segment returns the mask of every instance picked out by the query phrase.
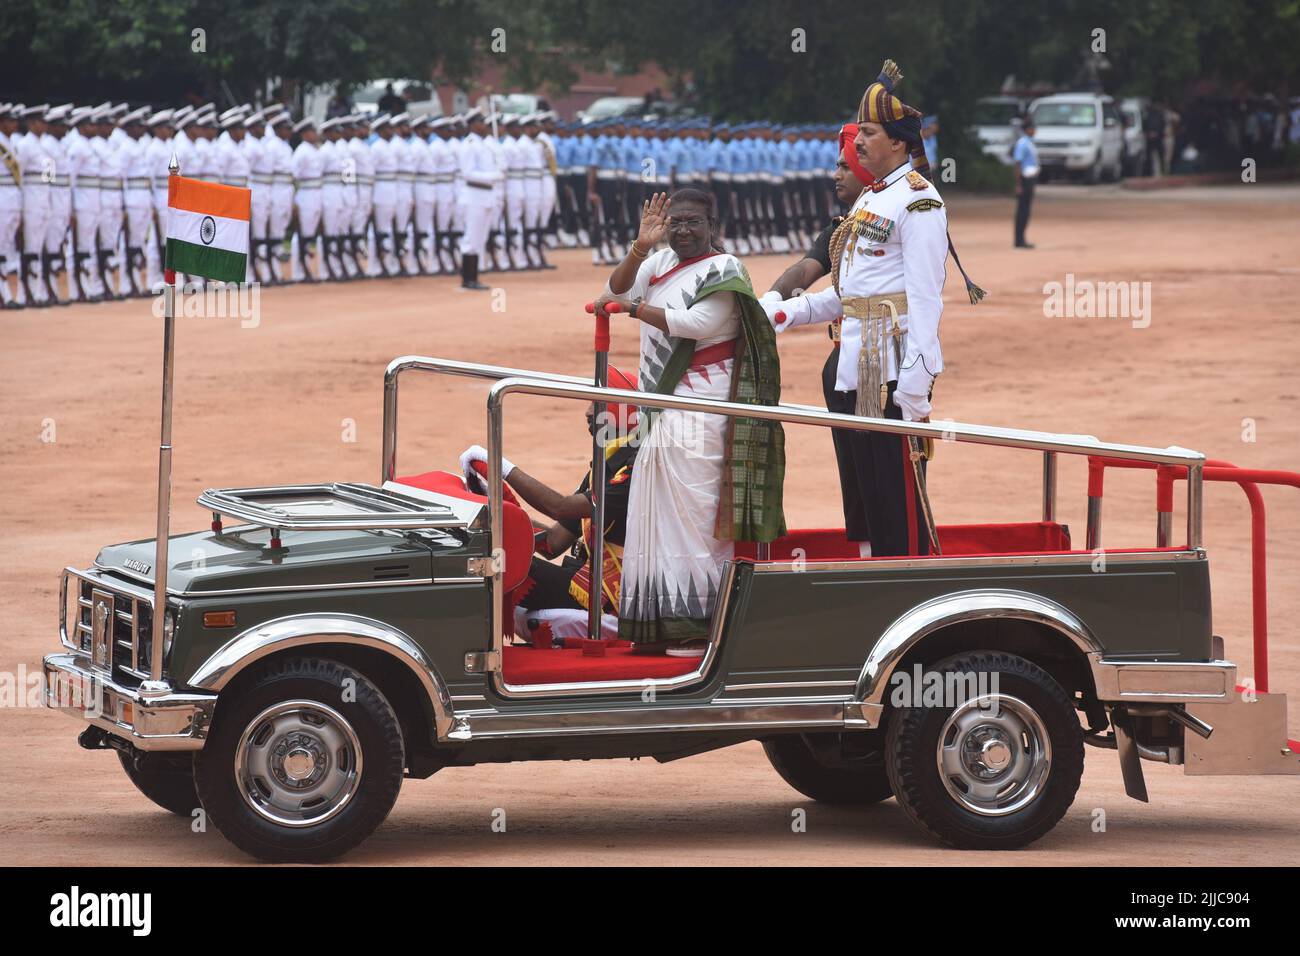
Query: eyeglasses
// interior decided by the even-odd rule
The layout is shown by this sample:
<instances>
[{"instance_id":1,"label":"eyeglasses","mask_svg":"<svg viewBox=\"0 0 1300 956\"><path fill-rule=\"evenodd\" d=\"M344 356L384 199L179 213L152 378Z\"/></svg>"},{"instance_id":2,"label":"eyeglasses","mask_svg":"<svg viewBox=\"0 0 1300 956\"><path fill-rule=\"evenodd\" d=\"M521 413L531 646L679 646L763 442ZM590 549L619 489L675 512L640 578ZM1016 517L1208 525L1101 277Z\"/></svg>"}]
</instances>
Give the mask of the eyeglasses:
<instances>
[{"instance_id":1,"label":"eyeglasses","mask_svg":"<svg viewBox=\"0 0 1300 956\"><path fill-rule=\"evenodd\" d=\"M666 225L668 229L672 230L687 229L697 229L708 221L702 217L691 217L693 218L681 219L668 218Z\"/></svg>"}]
</instances>

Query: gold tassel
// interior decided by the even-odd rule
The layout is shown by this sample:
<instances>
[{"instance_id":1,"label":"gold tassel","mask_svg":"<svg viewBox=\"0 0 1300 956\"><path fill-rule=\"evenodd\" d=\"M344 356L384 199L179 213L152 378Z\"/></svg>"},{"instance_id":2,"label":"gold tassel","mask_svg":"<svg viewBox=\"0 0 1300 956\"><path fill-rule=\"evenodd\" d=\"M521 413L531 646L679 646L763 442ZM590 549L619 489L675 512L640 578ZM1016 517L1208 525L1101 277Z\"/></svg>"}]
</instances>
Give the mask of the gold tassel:
<instances>
[{"instance_id":1,"label":"gold tassel","mask_svg":"<svg viewBox=\"0 0 1300 956\"><path fill-rule=\"evenodd\" d=\"M986 295L986 291L968 279L966 281L967 289L971 304L976 304L982 300Z\"/></svg>"},{"instance_id":2,"label":"gold tassel","mask_svg":"<svg viewBox=\"0 0 1300 956\"><path fill-rule=\"evenodd\" d=\"M903 76L899 67L892 59L886 59L881 70L881 75L888 79L891 84L896 86L900 82Z\"/></svg>"},{"instance_id":3,"label":"gold tassel","mask_svg":"<svg viewBox=\"0 0 1300 956\"><path fill-rule=\"evenodd\" d=\"M872 364L869 357L869 351L865 338L865 331L868 321L860 319L864 332L857 363L857 376L858 388L855 406L854 415L866 417L874 417L870 408L871 396L873 392L870 371Z\"/></svg>"}]
</instances>

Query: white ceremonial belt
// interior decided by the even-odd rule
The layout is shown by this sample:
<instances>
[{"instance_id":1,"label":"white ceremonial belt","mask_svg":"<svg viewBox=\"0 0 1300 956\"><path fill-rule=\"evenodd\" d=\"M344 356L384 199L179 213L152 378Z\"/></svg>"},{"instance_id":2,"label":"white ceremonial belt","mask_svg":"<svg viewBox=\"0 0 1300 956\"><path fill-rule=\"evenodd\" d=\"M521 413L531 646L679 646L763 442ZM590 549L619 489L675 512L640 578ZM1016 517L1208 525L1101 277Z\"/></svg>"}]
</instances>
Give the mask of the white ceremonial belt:
<instances>
[{"instance_id":1,"label":"white ceremonial belt","mask_svg":"<svg viewBox=\"0 0 1300 956\"><path fill-rule=\"evenodd\" d=\"M220 184L240 188L247 188L248 181L248 177L233 177L229 179L222 179Z\"/></svg>"},{"instance_id":2,"label":"white ceremonial belt","mask_svg":"<svg viewBox=\"0 0 1300 956\"><path fill-rule=\"evenodd\" d=\"M732 175L729 173L714 172L713 179L724 182L728 182L732 180Z\"/></svg>"},{"instance_id":3,"label":"white ceremonial belt","mask_svg":"<svg viewBox=\"0 0 1300 956\"><path fill-rule=\"evenodd\" d=\"M118 190L122 189L122 180L119 178L107 177L109 178L101 177L99 181L101 189Z\"/></svg>"},{"instance_id":4,"label":"white ceremonial belt","mask_svg":"<svg viewBox=\"0 0 1300 956\"><path fill-rule=\"evenodd\" d=\"M400 172L396 174L396 180L400 182L414 182L415 175L414 173Z\"/></svg>"},{"instance_id":5,"label":"white ceremonial belt","mask_svg":"<svg viewBox=\"0 0 1300 956\"><path fill-rule=\"evenodd\" d=\"M276 173L274 176L274 182L278 184L282 184L293 185L294 179L292 175L288 173Z\"/></svg>"},{"instance_id":6,"label":"white ceremonial belt","mask_svg":"<svg viewBox=\"0 0 1300 956\"><path fill-rule=\"evenodd\" d=\"M295 186L299 189L307 189L320 188L321 184L321 180L318 178L295 180Z\"/></svg>"},{"instance_id":7,"label":"white ceremonial belt","mask_svg":"<svg viewBox=\"0 0 1300 956\"><path fill-rule=\"evenodd\" d=\"M613 180L618 178L615 172L602 170L597 172L596 179Z\"/></svg>"},{"instance_id":8,"label":"white ceremonial belt","mask_svg":"<svg viewBox=\"0 0 1300 956\"><path fill-rule=\"evenodd\" d=\"M375 182L392 182L396 181L396 174L392 173L376 173L375 178Z\"/></svg>"},{"instance_id":9,"label":"white ceremonial belt","mask_svg":"<svg viewBox=\"0 0 1300 956\"><path fill-rule=\"evenodd\" d=\"M100 188L100 177L78 176L76 183L76 188L81 188L96 189Z\"/></svg>"},{"instance_id":10,"label":"white ceremonial belt","mask_svg":"<svg viewBox=\"0 0 1300 956\"><path fill-rule=\"evenodd\" d=\"M251 176L251 182L258 185L269 185L273 183L273 178L271 175L259 174L255 174Z\"/></svg>"},{"instance_id":11,"label":"white ceremonial belt","mask_svg":"<svg viewBox=\"0 0 1300 956\"><path fill-rule=\"evenodd\" d=\"M375 181L375 177L373 175L365 174L358 174L356 180L357 184L362 185L373 185Z\"/></svg>"},{"instance_id":12,"label":"white ceremonial belt","mask_svg":"<svg viewBox=\"0 0 1300 956\"><path fill-rule=\"evenodd\" d=\"M148 189L152 188L153 182L151 178L145 177L130 177L126 179L126 188L137 188Z\"/></svg>"},{"instance_id":13,"label":"white ceremonial belt","mask_svg":"<svg viewBox=\"0 0 1300 956\"><path fill-rule=\"evenodd\" d=\"M63 175L55 174L49 184L56 187L70 187L71 183L69 175Z\"/></svg>"}]
</instances>

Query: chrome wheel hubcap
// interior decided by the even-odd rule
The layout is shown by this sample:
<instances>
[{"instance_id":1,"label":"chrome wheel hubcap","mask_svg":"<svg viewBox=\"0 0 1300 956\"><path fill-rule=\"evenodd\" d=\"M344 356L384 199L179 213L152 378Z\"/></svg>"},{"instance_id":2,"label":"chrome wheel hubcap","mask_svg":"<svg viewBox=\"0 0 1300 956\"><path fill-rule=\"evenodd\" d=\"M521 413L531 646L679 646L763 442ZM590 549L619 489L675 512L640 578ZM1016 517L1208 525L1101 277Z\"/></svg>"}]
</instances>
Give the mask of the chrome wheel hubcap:
<instances>
[{"instance_id":1,"label":"chrome wheel hubcap","mask_svg":"<svg viewBox=\"0 0 1300 956\"><path fill-rule=\"evenodd\" d=\"M317 701L296 700L274 705L253 718L241 736L235 757L235 772L239 789L248 806L265 819L284 826L305 826L319 824L341 812L355 794L362 775L361 745L353 727L339 712Z\"/></svg>"},{"instance_id":2,"label":"chrome wheel hubcap","mask_svg":"<svg viewBox=\"0 0 1300 956\"><path fill-rule=\"evenodd\" d=\"M964 703L947 718L939 735L936 758L939 774L949 795L966 809L984 816L1002 816L1024 808L1041 793L1050 773L1052 759L1050 739L1041 717L1027 704L1016 698L1000 694L987 694Z\"/></svg>"}]
</instances>

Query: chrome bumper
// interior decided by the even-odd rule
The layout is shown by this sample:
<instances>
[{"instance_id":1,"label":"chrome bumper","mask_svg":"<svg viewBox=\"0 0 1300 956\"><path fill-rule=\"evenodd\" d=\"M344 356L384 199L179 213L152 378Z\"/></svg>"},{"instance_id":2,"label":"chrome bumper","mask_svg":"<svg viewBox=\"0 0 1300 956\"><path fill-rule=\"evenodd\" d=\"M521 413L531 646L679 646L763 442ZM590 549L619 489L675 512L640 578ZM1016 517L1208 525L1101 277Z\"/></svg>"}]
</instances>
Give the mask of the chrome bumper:
<instances>
[{"instance_id":1,"label":"chrome bumper","mask_svg":"<svg viewBox=\"0 0 1300 956\"><path fill-rule=\"evenodd\" d=\"M43 661L45 705L98 727L146 751L182 751L197 750L203 747L217 699L217 694L174 692L145 696L135 689L118 684L101 672L92 668L84 655L61 653L46 656Z\"/></svg>"},{"instance_id":2,"label":"chrome bumper","mask_svg":"<svg viewBox=\"0 0 1300 956\"><path fill-rule=\"evenodd\" d=\"M1125 703L1228 703L1235 697L1237 665L1228 661L1189 662L1115 661L1091 654L1090 662L1098 699L1104 702Z\"/></svg>"}]
</instances>

